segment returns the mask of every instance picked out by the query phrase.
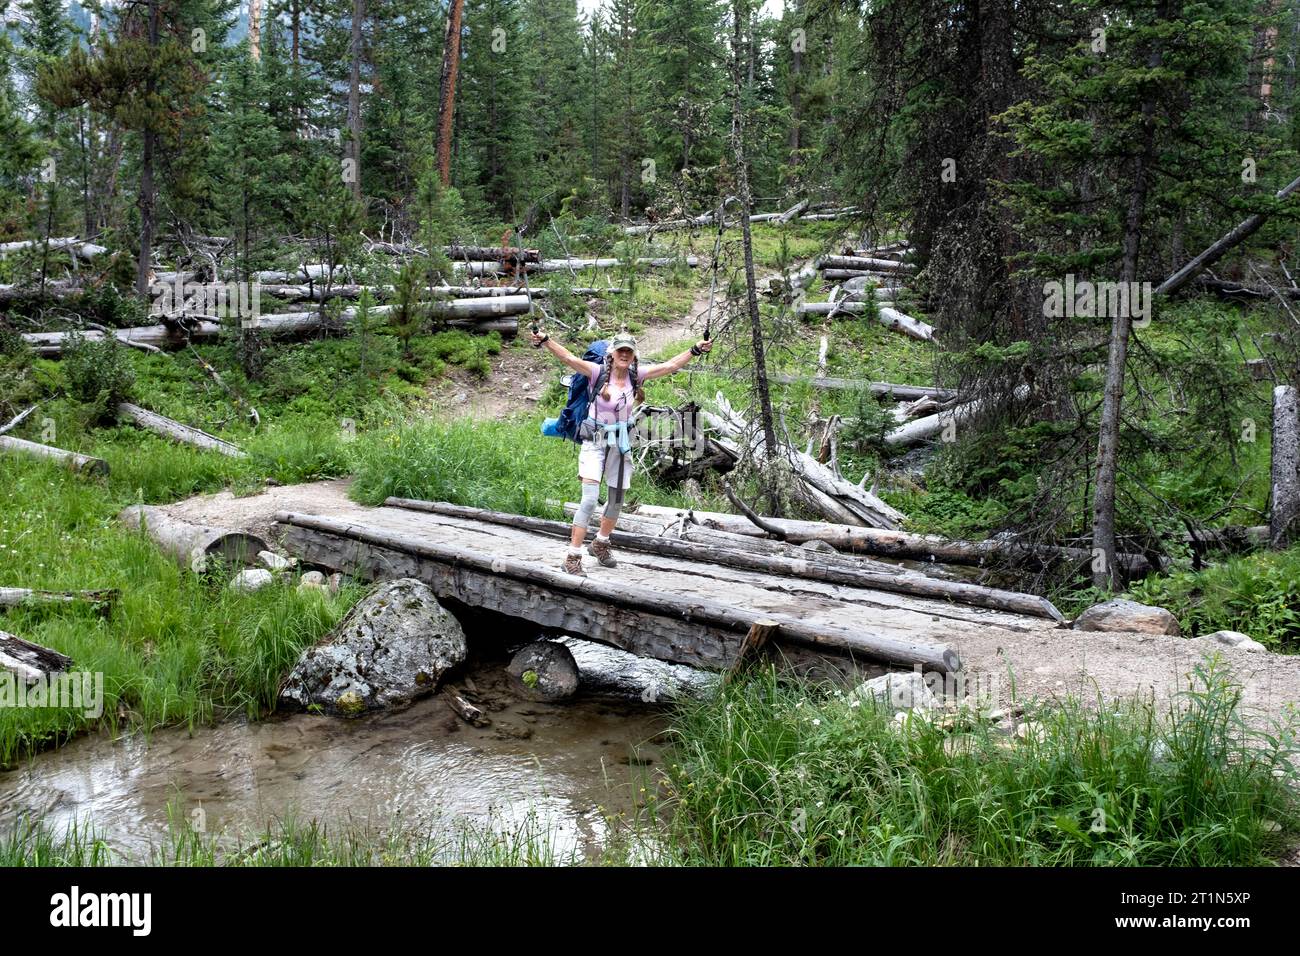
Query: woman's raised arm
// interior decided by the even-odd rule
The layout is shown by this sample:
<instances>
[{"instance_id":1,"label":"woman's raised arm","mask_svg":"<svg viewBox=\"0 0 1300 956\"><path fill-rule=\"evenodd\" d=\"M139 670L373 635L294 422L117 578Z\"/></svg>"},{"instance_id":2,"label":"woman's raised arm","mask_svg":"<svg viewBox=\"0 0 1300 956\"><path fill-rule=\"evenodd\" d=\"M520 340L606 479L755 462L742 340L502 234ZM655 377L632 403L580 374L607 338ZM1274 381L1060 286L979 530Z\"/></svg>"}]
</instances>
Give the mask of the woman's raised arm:
<instances>
[{"instance_id":1,"label":"woman's raised arm","mask_svg":"<svg viewBox=\"0 0 1300 956\"><path fill-rule=\"evenodd\" d=\"M594 377L598 372L598 366L575 356L559 343L550 338L550 336L539 332L532 332L532 342L535 347L545 346L547 350L568 367L589 377Z\"/></svg>"},{"instance_id":2,"label":"woman's raised arm","mask_svg":"<svg viewBox=\"0 0 1300 956\"><path fill-rule=\"evenodd\" d=\"M702 340L693 347L666 362L650 366L640 372L640 379L644 381L672 374L680 370L686 366L694 355L702 354L709 351L712 345L711 340Z\"/></svg>"}]
</instances>

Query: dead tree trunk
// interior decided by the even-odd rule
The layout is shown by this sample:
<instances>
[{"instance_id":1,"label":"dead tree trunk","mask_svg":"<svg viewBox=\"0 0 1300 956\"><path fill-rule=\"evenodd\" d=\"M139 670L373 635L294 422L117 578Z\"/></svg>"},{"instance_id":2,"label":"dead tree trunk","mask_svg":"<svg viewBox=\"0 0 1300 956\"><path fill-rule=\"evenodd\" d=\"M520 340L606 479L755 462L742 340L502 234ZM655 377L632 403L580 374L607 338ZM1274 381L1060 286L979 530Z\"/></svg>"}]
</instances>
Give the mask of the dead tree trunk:
<instances>
[{"instance_id":1,"label":"dead tree trunk","mask_svg":"<svg viewBox=\"0 0 1300 956\"><path fill-rule=\"evenodd\" d=\"M1297 389L1291 386L1278 386L1273 393L1271 499L1269 540L1273 549L1286 549L1295 538L1300 517L1300 420L1298 416Z\"/></svg>"},{"instance_id":2,"label":"dead tree trunk","mask_svg":"<svg viewBox=\"0 0 1300 956\"><path fill-rule=\"evenodd\" d=\"M463 0L450 0L440 82L436 152L440 179L444 187L450 184L451 146L453 131L454 108L460 53L461 27L463 10Z\"/></svg>"},{"instance_id":3,"label":"dead tree trunk","mask_svg":"<svg viewBox=\"0 0 1300 956\"><path fill-rule=\"evenodd\" d=\"M1120 586L1120 576L1116 561L1115 497L1120 424L1128 346L1133 320L1127 309L1117 309L1112 323L1098 442L1096 480L1093 502L1093 582L1096 587ZM1155 92L1147 92L1141 106L1141 140L1139 149L1133 160L1121 246L1122 250L1121 282L1136 282L1143 233L1150 164L1154 151L1155 133ZM1148 67L1155 71L1161 65L1162 53L1158 45L1148 56ZM1168 4L1161 4L1160 18L1165 19Z\"/></svg>"},{"instance_id":4,"label":"dead tree trunk","mask_svg":"<svg viewBox=\"0 0 1300 956\"><path fill-rule=\"evenodd\" d=\"M741 85L741 58L744 26L749 23L749 5L747 0L733 0L732 87L732 134L737 192L740 205L747 308L751 329L755 384L766 456L769 461L774 461L778 452L773 413L766 370L765 342L758 302L753 256L752 235L749 218L752 208L744 133L744 108ZM780 516L780 496L775 488L768 488L768 494L772 510Z\"/></svg>"},{"instance_id":5,"label":"dead tree trunk","mask_svg":"<svg viewBox=\"0 0 1300 956\"><path fill-rule=\"evenodd\" d=\"M351 189L355 200L360 201L361 197L360 159L362 128L360 101L360 76L363 38L362 31L365 15L365 0L353 0L351 23L350 72L349 79L347 120L349 133L348 156L352 162L351 177Z\"/></svg>"}]
</instances>

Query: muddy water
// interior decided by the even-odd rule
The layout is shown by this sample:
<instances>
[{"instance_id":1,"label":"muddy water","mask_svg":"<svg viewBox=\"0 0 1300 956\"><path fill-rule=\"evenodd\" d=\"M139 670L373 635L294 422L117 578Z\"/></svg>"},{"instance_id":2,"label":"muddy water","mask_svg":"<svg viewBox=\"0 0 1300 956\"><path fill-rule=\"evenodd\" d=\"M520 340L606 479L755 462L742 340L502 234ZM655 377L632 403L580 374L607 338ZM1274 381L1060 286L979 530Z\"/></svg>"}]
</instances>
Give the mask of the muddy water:
<instances>
[{"instance_id":1,"label":"muddy water","mask_svg":"<svg viewBox=\"0 0 1300 956\"><path fill-rule=\"evenodd\" d=\"M491 726L474 728L453 715L440 696L428 698L403 711L350 720L300 714L256 723L239 720L190 732L170 729L113 741L102 735L83 738L0 774L0 828L5 829L21 814L37 815L58 834L72 821L91 822L126 860L141 861L167 838L169 809L213 834L256 836L270 823L288 818L387 830L397 825L436 833L462 824L508 830L530 820L549 831L549 841L559 855L590 856L602 846L620 813L625 820L637 806L639 791L662 760L661 734L667 723L663 713L623 704L580 699L556 705L526 701L513 694L503 676L503 661L479 663L468 672L478 705L490 716Z\"/></svg>"}]
</instances>

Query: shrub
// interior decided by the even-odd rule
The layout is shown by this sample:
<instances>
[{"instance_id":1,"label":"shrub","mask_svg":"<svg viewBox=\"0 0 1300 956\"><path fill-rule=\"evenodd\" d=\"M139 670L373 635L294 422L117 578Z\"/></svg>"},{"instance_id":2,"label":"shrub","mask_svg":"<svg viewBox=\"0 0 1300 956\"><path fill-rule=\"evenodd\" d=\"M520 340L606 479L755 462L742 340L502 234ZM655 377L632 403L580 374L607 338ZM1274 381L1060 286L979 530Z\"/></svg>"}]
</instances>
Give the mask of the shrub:
<instances>
[{"instance_id":1,"label":"shrub","mask_svg":"<svg viewBox=\"0 0 1300 956\"><path fill-rule=\"evenodd\" d=\"M74 332L64 342L64 372L71 397L92 409L96 419L109 419L118 403L131 399L136 377L126 348L113 338L88 339Z\"/></svg>"}]
</instances>

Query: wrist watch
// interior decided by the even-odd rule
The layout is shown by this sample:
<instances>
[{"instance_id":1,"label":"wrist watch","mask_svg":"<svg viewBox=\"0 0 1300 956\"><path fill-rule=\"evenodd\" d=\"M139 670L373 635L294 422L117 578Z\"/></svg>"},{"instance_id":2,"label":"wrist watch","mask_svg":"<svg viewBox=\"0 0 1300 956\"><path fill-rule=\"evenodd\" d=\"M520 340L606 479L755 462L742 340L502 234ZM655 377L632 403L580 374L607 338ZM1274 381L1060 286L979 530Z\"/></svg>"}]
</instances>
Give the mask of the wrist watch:
<instances>
[{"instance_id":1,"label":"wrist watch","mask_svg":"<svg viewBox=\"0 0 1300 956\"><path fill-rule=\"evenodd\" d=\"M701 355L703 351L699 348L698 344L691 345L690 351L692 355L697 357Z\"/></svg>"}]
</instances>

